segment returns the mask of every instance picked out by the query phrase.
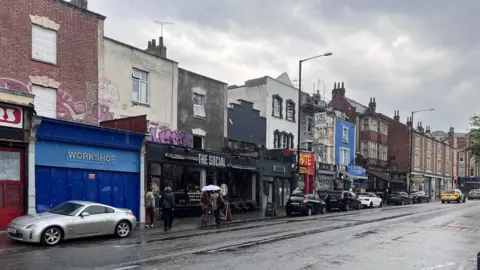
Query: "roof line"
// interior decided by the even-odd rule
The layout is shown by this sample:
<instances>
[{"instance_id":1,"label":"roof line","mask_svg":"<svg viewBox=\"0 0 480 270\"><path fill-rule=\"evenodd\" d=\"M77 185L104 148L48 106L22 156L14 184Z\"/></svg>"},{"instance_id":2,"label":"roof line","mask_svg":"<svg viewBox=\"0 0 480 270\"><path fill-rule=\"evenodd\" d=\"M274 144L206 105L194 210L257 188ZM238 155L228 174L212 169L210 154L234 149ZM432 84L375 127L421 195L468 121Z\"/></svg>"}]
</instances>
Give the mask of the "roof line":
<instances>
[{"instance_id":1,"label":"roof line","mask_svg":"<svg viewBox=\"0 0 480 270\"><path fill-rule=\"evenodd\" d=\"M155 54L153 54L151 53L136 47L125 43L109 37L105 36L103 38L107 40L129 48L133 50L136 50L141 52L152 56L169 62L178 64L179 63L175 61L167 58L161 57Z\"/></svg>"}]
</instances>

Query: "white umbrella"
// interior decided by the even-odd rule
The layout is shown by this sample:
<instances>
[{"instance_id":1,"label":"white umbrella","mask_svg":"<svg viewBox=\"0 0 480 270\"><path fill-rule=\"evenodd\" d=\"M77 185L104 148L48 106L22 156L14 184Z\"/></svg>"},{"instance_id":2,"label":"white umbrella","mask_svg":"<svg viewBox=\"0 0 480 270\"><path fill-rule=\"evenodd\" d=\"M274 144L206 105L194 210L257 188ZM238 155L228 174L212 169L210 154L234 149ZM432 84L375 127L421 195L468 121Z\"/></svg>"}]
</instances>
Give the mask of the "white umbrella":
<instances>
[{"instance_id":1,"label":"white umbrella","mask_svg":"<svg viewBox=\"0 0 480 270\"><path fill-rule=\"evenodd\" d=\"M215 191L220 190L220 187L215 185L207 185L209 186L204 186L202 189L202 191Z\"/></svg>"}]
</instances>

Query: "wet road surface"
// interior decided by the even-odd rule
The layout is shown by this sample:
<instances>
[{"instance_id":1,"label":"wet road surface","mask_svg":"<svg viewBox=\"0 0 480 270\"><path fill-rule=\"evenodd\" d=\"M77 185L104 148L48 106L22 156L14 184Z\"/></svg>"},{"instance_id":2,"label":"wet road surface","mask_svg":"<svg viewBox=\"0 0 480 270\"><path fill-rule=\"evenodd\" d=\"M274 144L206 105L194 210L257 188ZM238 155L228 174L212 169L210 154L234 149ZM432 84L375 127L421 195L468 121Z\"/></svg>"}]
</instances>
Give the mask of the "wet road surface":
<instances>
[{"instance_id":1,"label":"wet road surface","mask_svg":"<svg viewBox=\"0 0 480 270\"><path fill-rule=\"evenodd\" d=\"M68 242L53 248L12 243L0 248L0 261L1 269L104 269L108 270L147 269L332 269L412 269L425 270L476 269L476 255L480 250L480 201L469 201L464 204L445 204L435 203L361 210L355 210L308 217L299 216L258 222L216 229L175 232L175 228L167 233L155 230L150 233L138 233L127 239L94 239Z\"/></svg>"}]
</instances>

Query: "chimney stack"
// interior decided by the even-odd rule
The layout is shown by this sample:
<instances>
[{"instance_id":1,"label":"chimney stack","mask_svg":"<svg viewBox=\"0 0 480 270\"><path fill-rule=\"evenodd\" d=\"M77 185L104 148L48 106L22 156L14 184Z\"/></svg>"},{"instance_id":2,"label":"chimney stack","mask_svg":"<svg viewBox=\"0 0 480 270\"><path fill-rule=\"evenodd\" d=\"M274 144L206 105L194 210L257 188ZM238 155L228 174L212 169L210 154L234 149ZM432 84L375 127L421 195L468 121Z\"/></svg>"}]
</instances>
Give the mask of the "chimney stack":
<instances>
[{"instance_id":1,"label":"chimney stack","mask_svg":"<svg viewBox=\"0 0 480 270\"><path fill-rule=\"evenodd\" d=\"M332 99L333 99L337 96L343 98L345 97L345 91L346 93L344 86L344 82L339 83L341 82L336 83L335 81L334 85L334 89L332 91Z\"/></svg>"},{"instance_id":2,"label":"chimney stack","mask_svg":"<svg viewBox=\"0 0 480 270\"><path fill-rule=\"evenodd\" d=\"M452 137L453 139L454 135L455 131L454 133L454 127L450 127L449 131L448 132L448 137Z\"/></svg>"},{"instance_id":3,"label":"chimney stack","mask_svg":"<svg viewBox=\"0 0 480 270\"><path fill-rule=\"evenodd\" d=\"M148 46L146 50L145 51L163 58L167 58L167 49L164 45L163 36L159 37L159 42L157 46L155 38L148 42Z\"/></svg>"},{"instance_id":4,"label":"chimney stack","mask_svg":"<svg viewBox=\"0 0 480 270\"><path fill-rule=\"evenodd\" d=\"M370 101L368 105L368 106L371 111L376 112L376 104L375 97L371 98L370 97Z\"/></svg>"},{"instance_id":5,"label":"chimney stack","mask_svg":"<svg viewBox=\"0 0 480 270\"><path fill-rule=\"evenodd\" d=\"M420 133L424 133L424 129L422 125L422 122L421 121L417 123L417 129Z\"/></svg>"},{"instance_id":6,"label":"chimney stack","mask_svg":"<svg viewBox=\"0 0 480 270\"><path fill-rule=\"evenodd\" d=\"M425 134L426 132L427 134L431 132L430 126L426 126L425 130Z\"/></svg>"},{"instance_id":7,"label":"chimney stack","mask_svg":"<svg viewBox=\"0 0 480 270\"><path fill-rule=\"evenodd\" d=\"M397 121L400 121L399 110L395 110L397 111L394 111L394 115L393 119Z\"/></svg>"},{"instance_id":8,"label":"chimney stack","mask_svg":"<svg viewBox=\"0 0 480 270\"><path fill-rule=\"evenodd\" d=\"M406 125L411 128L412 128L413 124L411 117L407 117L407 120Z\"/></svg>"},{"instance_id":9,"label":"chimney stack","mask_svg":"<svg viewBox=\"0 0 480 270\"><path fill-rule=\"evenodd\" d=\"M86 0L71 0L70 3L71 4L83 9L88 9L88 1Z\"/></svg>"}]
</instances>

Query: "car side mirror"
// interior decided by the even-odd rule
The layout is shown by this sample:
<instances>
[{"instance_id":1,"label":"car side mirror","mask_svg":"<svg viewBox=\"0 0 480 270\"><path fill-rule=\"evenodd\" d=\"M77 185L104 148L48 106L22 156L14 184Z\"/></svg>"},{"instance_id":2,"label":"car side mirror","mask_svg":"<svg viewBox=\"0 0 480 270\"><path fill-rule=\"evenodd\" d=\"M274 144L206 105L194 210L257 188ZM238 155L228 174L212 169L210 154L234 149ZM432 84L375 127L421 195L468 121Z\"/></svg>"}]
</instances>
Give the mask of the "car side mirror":
<instances>
[{"instance_id":1,"label":"car side mirror","mask_svg":"<svg viewBox=\"0 0 480 270\"><path fill-rule=\"evenodd\" d=\"M81 215L81 217L86 217L90 215L88 212L82 212Z\"/></svg>"}]
</instances>

